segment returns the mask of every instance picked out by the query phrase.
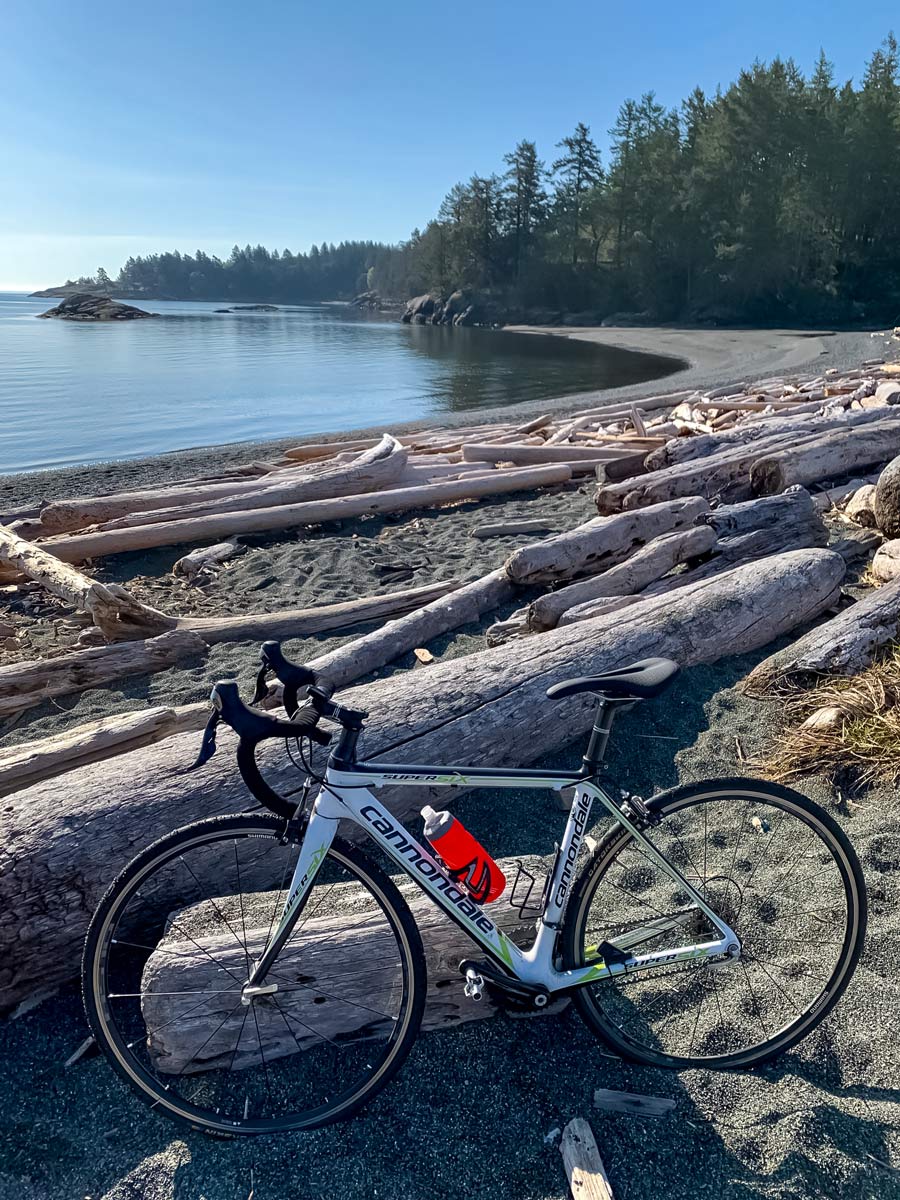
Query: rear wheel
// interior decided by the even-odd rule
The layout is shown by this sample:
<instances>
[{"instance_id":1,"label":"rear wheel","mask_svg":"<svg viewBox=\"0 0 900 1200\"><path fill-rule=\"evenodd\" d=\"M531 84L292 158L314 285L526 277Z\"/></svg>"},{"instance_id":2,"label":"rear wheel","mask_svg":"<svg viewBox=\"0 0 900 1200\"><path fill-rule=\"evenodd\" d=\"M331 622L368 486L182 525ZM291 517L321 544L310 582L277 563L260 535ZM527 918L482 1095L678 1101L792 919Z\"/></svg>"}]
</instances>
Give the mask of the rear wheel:
<instances>
[{"instance_id":1,"label":"rear wheel","mask_svg":"<svg viewBox=\"0 0 900 1200\"><path fill-rule=\"evenodd\" d=\"M216 1135L251 1134L313 1128L352 1115L387 1083L404 1061L419 1031L425 994L425 961L418 930L396 886L355 847L336 839L322 864L294 928L257 995L244 989L253 963L261 956L281 915L299 850L282 820L261 816L234 816L198 822L158 841L132 862L112 885L94 915L85 946L83 976L86 1009L96 1040L115 1068L153 1109Z\"/></svg>"},{"instance_id":2,"label":"rear wheel","mask_svg":"<svg viewBox=\"0 0 900 1200\"><path fill-rule=\"evenodd\" d=\"M764 1062L792 1046L814 1028L834 1006L848 984L862 950L866 919L865 886L859 862L845 834L828 814L800 794L775 784L728 778L678 789L659 796L648 805L660 821L646 831L650 842L683 875L741 940L741 954L735 959L685 961L619 975L581 988L573 998L587 1024L608 1044L625 1057L654 1066L748 1067ZM715 939L715 928L677 882L654 862L628 831L618 825L605 839L577 883L567 911L562 944L565 967L578 967L597 959L597 948L604 940L633 954L675 949Z\"/></svg>"}]
</instances>

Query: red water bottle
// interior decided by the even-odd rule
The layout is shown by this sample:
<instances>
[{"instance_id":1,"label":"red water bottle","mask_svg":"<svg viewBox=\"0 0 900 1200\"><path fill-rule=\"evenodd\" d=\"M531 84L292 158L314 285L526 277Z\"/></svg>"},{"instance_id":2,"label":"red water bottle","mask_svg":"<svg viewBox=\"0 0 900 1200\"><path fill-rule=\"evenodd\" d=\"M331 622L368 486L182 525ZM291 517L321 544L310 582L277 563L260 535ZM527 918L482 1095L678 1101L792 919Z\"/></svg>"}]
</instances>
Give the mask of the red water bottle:
<instances>
[{"instance_id":1,"label":"red water bottle","mask_svg":"<svg viewBox=\"0 0 900 1200\"><path fill-rule=\"evenodd\" d=\"M505 876L493 859L461 822L447 811L437 811L426 805L420 812L425 822L424 834L449 869L450 876L463 887L470 898L478 904L488 903L497 899L503 892L506 882Z\"/></svg>"}]
</instances>

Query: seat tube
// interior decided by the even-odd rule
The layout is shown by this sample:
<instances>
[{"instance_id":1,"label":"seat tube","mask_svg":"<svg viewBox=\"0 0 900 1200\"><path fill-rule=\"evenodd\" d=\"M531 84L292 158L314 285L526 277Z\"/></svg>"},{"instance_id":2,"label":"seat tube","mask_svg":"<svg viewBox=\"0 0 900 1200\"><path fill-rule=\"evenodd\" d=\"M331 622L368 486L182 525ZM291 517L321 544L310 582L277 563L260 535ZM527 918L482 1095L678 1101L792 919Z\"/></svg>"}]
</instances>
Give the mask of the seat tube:
<instances>
[{"instance_id":1,"label":"seat tube","mask_svg":"<svg viewBox=\"0 0 900 1200\"><path fill-rule=\"evenodd\" d=\"M615 703L605 699L601 699L598 705L594 723L583 759L583 764L586 771L591 774L595 773L604 760L609 739L612 722L615 714Z\"/></svg>"}]
</instances>

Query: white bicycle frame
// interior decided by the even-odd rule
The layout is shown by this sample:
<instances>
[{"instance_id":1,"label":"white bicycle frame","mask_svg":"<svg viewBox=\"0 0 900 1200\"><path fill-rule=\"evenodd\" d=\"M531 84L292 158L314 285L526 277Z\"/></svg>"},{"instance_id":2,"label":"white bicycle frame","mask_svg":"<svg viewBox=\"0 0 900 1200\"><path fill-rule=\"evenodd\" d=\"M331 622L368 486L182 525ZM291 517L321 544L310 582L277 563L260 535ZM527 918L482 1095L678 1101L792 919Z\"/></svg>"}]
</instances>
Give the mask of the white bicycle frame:
<instances>
[{"instance_id":1,"label":"white bicycle frame","mask_svg":"<svg viewBox=\"0 0 900 1200\"><path fill-rule=\"evenodd\" d=\"M381 849L435 901L510 977L557 992L613 976L682 961L740 954L739 938L673 864L657 851L648 837L597 783L576 774L546 774L536 771L497 771L483 768L411 767L359 762L350 770L336 770L330 765L314 802L279 924L269 942L270 950L287 939L342 820L350 820L363 828ZM450 878L444 866L381 805L370 788L424 785L431 787L531 788L560 791L574 786L575 794L547 890L545 908L538 919L536 937L528 950L519 949L490 919L486 911ZM713 940L635 955L607 964L602 958L569 970L557 970L554 962L556 942L575 875L576 864L596 800L638 841L649 858L682 887L720 936ZM683 913L663 924L658 918L630 932L616 946L624 951L686 922ZM272 965L267 950L251 976L252 983Z\"/></svg>"}]
</instances>

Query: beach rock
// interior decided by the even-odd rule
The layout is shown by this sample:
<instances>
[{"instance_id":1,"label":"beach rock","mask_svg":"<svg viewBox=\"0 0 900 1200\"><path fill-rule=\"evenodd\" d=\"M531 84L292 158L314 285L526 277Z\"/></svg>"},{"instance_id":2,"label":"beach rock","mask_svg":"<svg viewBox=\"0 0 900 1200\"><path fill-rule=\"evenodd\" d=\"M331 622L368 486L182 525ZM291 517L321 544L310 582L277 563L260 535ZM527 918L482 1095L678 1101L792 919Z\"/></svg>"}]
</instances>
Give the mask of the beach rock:
<instances>
[{"instance_id":1,"label":"beach rock","mask_svg":"<svg viewBox=\"0 0 900 1200\"><path fill-rule=\"evenodd\" d=\"M877 527L889 538L900 537L900 455L889 462L880 475L876 487L874 510Z\"/></svg>"},{"instance_id":2,"label":"beach rock","mask_svg":"<svg viewBox=\"0 0 900 1200\"><path fill-rule=\"evenodd\" d=\"M228 308L220 308L213 311L216 313L221 313L226 314L232 312L232 309Z\"/></svg>"},{"instance_id":3,"label":"beach rock","mask_svg":"<svg viewBox=\"0 0 900 1200\"><path fill-rule=\"evenodd\" d=\"M278 306L264 303L259 303L255 304L234 305L230 311L276 312L279 311Z\"/></svg>"},{"instance_id":4,"label":"beach rock","mask_svg":"<svg viewBox=\"0 0 900 1200\"><path fill-rule=\"evenodd\" d=\"M889 582L900 576L900 538L896 538L883 543L876 552L872 560L871 567L872 575L881 582Z\"/></svg>"},{"instance_id":5,"label":"beach rock","mask_svg":"<svg viewBox=\"0 0 900 1200\"><path fill-rule=\"evenodd\" d=\"M881 404L894 405L900 404L900 383L893 381L887 381L877 385L874 395L876 401Z\"/></svg>"},{"instance_id":6,"label":"beach rock","mask_svg":"<svg viewBox=\"0 0 900 1200\"><path fill-rule=\"evenodd\" d=\"M96 321L129 320L153 317L157 315L123 303L112 300L108 297L84 293L78 293L64 299L60 304L44 313L38 315L43 318L55 318L78 321Z\"/></svg>"},{"instance_id":7,"label":"beach rock","mask_svg":"<svg viewBox=\"0 0 900 1200\"><path fill-rule=\"evenodd\" d=\"M876 488L874 484L865 484L852 494L844 509L844 515L850 520L859 525L869 528L875 528L876 522L874 504Z\"/></svg>"}]
</instances>

